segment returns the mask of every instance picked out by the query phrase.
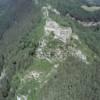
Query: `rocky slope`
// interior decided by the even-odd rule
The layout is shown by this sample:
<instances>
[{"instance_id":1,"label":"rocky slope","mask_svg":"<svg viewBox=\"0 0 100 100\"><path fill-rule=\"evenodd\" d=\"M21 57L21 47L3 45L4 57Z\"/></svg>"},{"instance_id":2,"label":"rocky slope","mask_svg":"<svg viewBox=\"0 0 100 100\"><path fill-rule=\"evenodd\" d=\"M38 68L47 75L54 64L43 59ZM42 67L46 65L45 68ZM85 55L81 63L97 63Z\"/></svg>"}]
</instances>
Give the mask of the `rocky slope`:
<instances>
[{"instance_id":1,"label":"rocky slope","mask_svg":"<svg viewBox=\"0 0 100 100\"><path fill-rule=\"evenodd\" d=\"M95 25L85 26L77 20L71 16L65 16L68 12L64 15L66 9L62 8L65 7L64 3L67 5L65 0L61 3L60 0L54 1L46 0L42 1L38 0L7 0L9 1L8 5L11 4L8 11L11 12L10 17L11 18L10 23L11 21L9 28L4 29L2 37L0 41L0 100L95 100L99 100L100 98L99 93L100 95L100 86L99 75L100 69L99 71L100 59L100 43L99 45L100 39L100 29L99 24ZM72 2L76 2L72 0L68 0L67 3ZM56 7L59 2L61 8ZM75 1L80 5L79 0ZM3 6L8 3L3 2ZM71 7L77 7L75 5ZM8 16L6 20L9 20ZM8 21L4 23L8 24ZM92 14L88 15L88 17ZM0 32L2 33L2 29ZM93 19L94 21L94 16Z\"/></svg>"}]
</instances>

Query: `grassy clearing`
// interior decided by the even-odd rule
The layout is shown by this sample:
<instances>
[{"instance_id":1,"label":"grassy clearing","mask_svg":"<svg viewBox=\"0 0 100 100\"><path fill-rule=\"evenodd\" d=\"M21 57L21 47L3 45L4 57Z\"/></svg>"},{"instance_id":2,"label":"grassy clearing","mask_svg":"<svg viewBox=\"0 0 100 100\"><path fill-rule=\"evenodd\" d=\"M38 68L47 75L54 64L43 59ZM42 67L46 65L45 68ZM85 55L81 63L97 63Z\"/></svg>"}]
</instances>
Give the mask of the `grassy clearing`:
<instances>
[{"instance_id":1,"label":"grassy clearing","mask_svg":"<svg viewBox=\"0 0 100 100\"><path fill-rule=\"evenodd\" d=\"M41 76L40 76L39 80L42 80L40 81L44 80L45 76L50 71L53 66L53 64L51 64L47 61L46 60L34 59L34 63L25 71L21 72L23 73L18 73L14 76L11 84L12 84L13 89L17 90L16 91L16 96L19 95L27 95L28 96L28 100L38 100L36 98L38 97L36 97L40 87L40 82L39 84L38 80L34 80L34 78L32 79L25 79L27 80L24 79L26 75L32 71L38 71L42 72ZM24 80L23 82L21 81Z\"/></svg>"},{"instance_id":2,"label":"grassy clearing","mask_svg":"<svg viewBox=\"0 0 100 100\"><path fill-rule=\"evenodd\" d=\"M17 93L21 95L28 95L28 100L37 100L36 97L37 99L37 94L40 89L40 83L38 83L38 81L33 79L29 81L27 80L25 80L25 83L24 83L20 85L19 84L19 88L17 92ZM49 62L45 60L35 59L33 64L30 66L26 72L24 72L25 73L21 76L19 77L22 77L23 80L23 75L24 77L27 73L27 72L31 72L32 70L35 71L41 71L42 73L41 77L40 75L40 80L45 80L43 79L47 76L44 75L48 75L47 74L51 69L53 66L53 65L49 63ZM30 91L30 93L27 92Z\"/></svg>"},{"instance_id":3,"label":"grassy clearing","mask_svg":"<svg viewBox=\"0 0 100 100\"><path fill-rule=\"evenodd\" d=\"M30 67L31 71L33 68L33 70L37 70L42 72L46 72L50 71L50 70L53 66L54 65L50 63L46 60L36 58L35 60L34 58L34 61L32 65Z\"/></svg>"}]
</instances>

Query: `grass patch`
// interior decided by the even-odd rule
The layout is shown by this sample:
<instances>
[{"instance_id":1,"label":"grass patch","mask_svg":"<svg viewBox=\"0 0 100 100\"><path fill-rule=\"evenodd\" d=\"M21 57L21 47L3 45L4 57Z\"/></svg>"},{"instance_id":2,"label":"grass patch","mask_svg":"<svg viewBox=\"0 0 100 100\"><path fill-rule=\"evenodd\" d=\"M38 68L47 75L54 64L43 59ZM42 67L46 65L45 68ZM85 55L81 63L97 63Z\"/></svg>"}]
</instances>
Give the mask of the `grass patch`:
<instances>
[{"instance_id":1,"label":"grass patch","mask_svg":"<svg viewBox=\"0 0 100 100\"><path fill-rule=\"evenodd\" d=\"M48 72L53 66L54 65L50 63L46 60L36 58L35 60L34 58L34 61L32 65L31 64L30 69L34 69L42 72L43 71L44 72Z\"/></svg>"}]
</instances>

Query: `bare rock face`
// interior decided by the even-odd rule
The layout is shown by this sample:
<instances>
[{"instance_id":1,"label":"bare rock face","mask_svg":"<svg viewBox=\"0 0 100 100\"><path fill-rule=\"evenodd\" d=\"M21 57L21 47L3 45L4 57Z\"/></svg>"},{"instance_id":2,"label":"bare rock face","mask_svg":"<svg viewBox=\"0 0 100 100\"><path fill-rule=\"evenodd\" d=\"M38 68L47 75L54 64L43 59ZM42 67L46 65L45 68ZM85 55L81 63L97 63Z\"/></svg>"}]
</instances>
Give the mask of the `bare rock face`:
<instances>
[{"instance_id":1,"label":"bare rock face","mask_svg":"<svg viewBox=\"0 0 100 100\"><path fill-rule=\"evenodd\" d=\"M54 35L55 40L56 39L58 39L65 43L69 40L70 40L72 32L72 29L69 27L65 28L65 27L58 26L60 25L58 24L54 21L50 19L46 21L45 31L48 35L49 32L49 35L52 31Z\"/></svg>"}]
</instances>

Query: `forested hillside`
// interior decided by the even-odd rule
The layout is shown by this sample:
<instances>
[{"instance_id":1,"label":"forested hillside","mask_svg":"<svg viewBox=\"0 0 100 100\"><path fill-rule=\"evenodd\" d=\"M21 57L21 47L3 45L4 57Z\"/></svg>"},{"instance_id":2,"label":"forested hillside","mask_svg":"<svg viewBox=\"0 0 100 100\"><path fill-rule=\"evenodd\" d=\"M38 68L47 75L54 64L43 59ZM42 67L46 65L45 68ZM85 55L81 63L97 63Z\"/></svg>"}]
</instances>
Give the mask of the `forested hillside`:
<instances>
[{"instance_id":1,"label":"forested hillside","mask_svg":"<svg viewBox=\"0 0 100 100\"><path fill-rule=\"evenodd\" d=\"M100 100L100 58L100 17L99 0L0 0L0 100Z\"/></svg>"}]
</instances>

